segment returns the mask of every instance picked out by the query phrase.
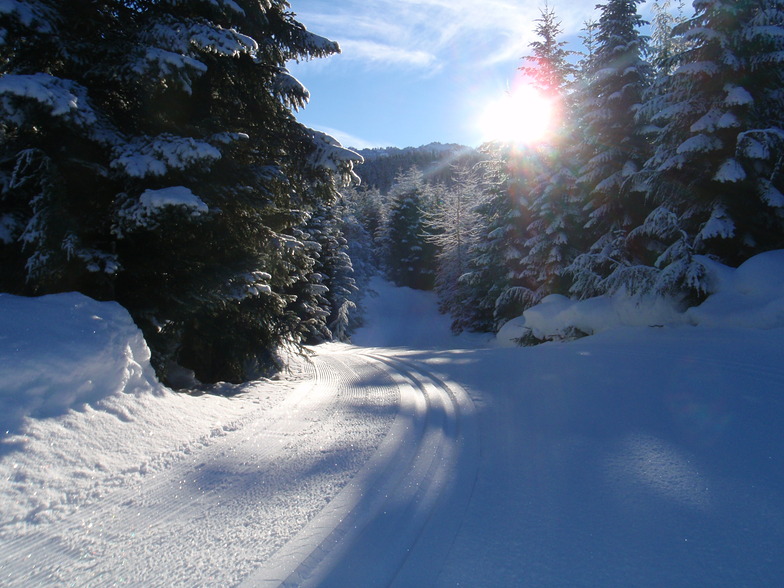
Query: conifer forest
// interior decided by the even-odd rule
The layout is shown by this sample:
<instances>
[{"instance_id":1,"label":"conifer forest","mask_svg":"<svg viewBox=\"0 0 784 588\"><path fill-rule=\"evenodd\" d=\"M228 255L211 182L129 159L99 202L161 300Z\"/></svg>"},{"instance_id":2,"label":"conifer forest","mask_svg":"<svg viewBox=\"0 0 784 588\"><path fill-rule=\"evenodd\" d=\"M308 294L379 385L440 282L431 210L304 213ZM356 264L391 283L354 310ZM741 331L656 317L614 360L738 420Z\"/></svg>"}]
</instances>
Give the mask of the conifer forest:
<instances>
[{"instance_id":1,"label":"conifer forest","mask_svg":"<svg viewBox=\"0 0 784 588\"><path fill-rule=\"evenodd\" d=\"M704 264L710 259L735 267L761 252L784 248L784 0L695 0L689 7L662 0L655 2L650 24L639 15L641 0L605 0L598 5L598 21L586 23L580 53L568 50L557 13L545 4L532 28L537 35L518 72L557 105L558 121L545 142L488 142L477 149L437 144L409 150L353 150L297 121L296 114L312 97L286 68L291 60L323 59L341 51L338 44L309 31L296 17L297 1L275 0L6 0L0 8L0 291L29 296L73 291L122 304L142 330L162 381L185 367L203 382L247 380L278 368L277 349L348 338L360 321L370 276L380 272L397 285L435 291L455 331L493 331L552 293L580 299L623 292L644 304L663 295L686 307L700 303L713 290Z\"/></svg>"}]
</instances>

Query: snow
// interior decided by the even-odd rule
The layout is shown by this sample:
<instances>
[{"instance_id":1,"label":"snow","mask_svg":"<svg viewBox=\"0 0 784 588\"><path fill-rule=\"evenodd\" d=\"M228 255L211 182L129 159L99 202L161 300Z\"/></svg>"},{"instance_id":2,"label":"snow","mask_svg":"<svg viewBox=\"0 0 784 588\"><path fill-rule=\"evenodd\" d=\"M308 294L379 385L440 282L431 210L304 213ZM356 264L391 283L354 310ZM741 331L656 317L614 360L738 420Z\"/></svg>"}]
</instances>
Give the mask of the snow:
<instances>
[{"instance_id":1,"label":"snow","mask_svg":"<svg viewBox=\"0 0 784 588\"><path fill-rule=\"evenodd\" d=\"M7 214L0 217L0 243L9 244L14 241L14 236L18 229L18 222L10 215Z\"/></svg>"},{"instance_id":2,"label":"snow","mask_svg":"<svg viewBox=\"0 0 784 588\"><path fill-rule=\"evenodd\" d=\"M23 417L43 418L62 415L72 408L102 400L117 393L153 392L160 388L149 364L150 353L141 334L124 309L115 303L96 301L76 293L30 298L0 294L0 325L3 353L0 357L0 431L15 430Z\"/></svg>"},{"instance_id":3,"label":"snow","mask_svg":"<svg viewBox=\"0 0 784 588\"><path fill-rule=\"evenodd\" d=\"M719 150L722 146L721 140L713 136L702 134L697 134L684 141L677 149L678 154L697 152L706 152Z\"/></svg>"},{"instance_id":4,"label":"snow","mask_svg":"<svg viewBox=\"0 0 784 588\"><path fill-rule=\"evenodd\" d=\"M52 116L61 117L68 117L78 124L85 126L93 124L97 119L96 114L88 103L86 89L73 81L61 79L45 73L37 73L30 75L22 75L6 74L0 77L0 95L7 95L31 99L48 108ZM15 113L15 108L5 100L3 107L10 114Z\"/></svg>"},{"instance_id":5,"label":"snow","mask_svg":"<svg viewBox=\"0 0 784 588\"><path fill-rule=\"evenodd\" d=\"M278 380L214 389L231 395L174 393L154 380L141 334L121 307L70 293L32 299L0 295L0 581L7 586L134 584L138 585L353 586L777 586L784 580L784 454L781 350L784 343L784 251L770 251L732 269L701 257L711 294L703 304L683 313L675 303L636 307L621 296L574 302L550 296L505 327L555 333L578 323L597 334L572 341L554 341L530 348L504 347L484 336L452 336L433 295L374 280L365 326L354 334L353 345L329 344L314 348Z\"/></svg>"},{"instance_id":6,"label":"snow","mask_svg":"<svg viewBox=\"0 0 784 588\"><path fill-rule=\"evenodd\" d=\"M197 196L192 193L191 190L183 186L175 186L156 190L148 189L143 192L140 197L140 202L141 206L146 212L153 213L157 210L167 207L183 207L192 211L192 215L197 216L209 211L208 206Z\"/></svg>"},{"instance_id":7,"label":"snow","mask_svg":"<svg viewBox=\"0 0 784 588\"><path fill-rule=\"evenodd\" d=\"M752 96L745 88L728 84L725 88L727 95L724 101L725 104L733 106L739 106L752 104L754 100Z\"/></svg>"},{"instance_id":8,"label":"snow","mask_svg":"<svg viewBox=\"0 0 784 588\"><path fill-rule=\"evenodd\" d=\"M0 0L0 14L14 16L22 24L27 27L33 27L38 31L42 33L48 33L53 31L49 20L52 16L47 8L38 2L34 3L17 0Z\"/></svg>"},{"instance_id":9,"label":"snow","mask_svg":"<svg viewBox=\"0 0 784 588\"><path fill-rule=\"evenodd\" d=\"M434 311L437 307L437 299L434 293L420 291L405 287L396 287L377 276L370 281L370 294L362 301L367 315L363 328L357 330L351 338L352 343L361 347L401 347L419 349L463 348L472 347L489 340L489 336L464 334L459 337L454 336L450 329L452 318ZM409 317L416 317L413 321Z\"/></svg>"},{"instance_id":10,"label":"snow","mask_svg":"<svg viewBox=\"0 0 784 588\"><path fill-rule=\"evenodd\" d=\"M715 285L716 291L700 306L689 309L686 314L692 323L710 327L730 326L741 328L768 329L784 329L784 259L784 250L776 250L759 255L747 261L735 270L702 257L701 262L708 267L710 278Z\"/></svg>"},{"instance_id":11,"label":"snow","mask_svg":"<svg viewBox=\"0 0 784 588\"><path fill-rule=\"evenodd\" d=\"M258 51L259 45L254 39L233 29L225 29L219 25L215 26L203 25L199 23L192 23L190 30L190 42L201 50L229 57L237 57L242 54L252 54Z\"/></svg>"},{"instance_id":12,"label":"snow","mask_svg":"<svg viewBox=\"0 0 784 588\"><path fill-rule=\"evenodd\" d=\"M217 148L206 142L188 137L181 137L166 134L154 137L137 137L123 144L115 150L115 158L111 163L111 168L120 169L130 177L141 178L149 176L163 176L174 170L179 170L198 165L207 166L212 162L221 158L221 153Z\"/></svg>"},{"instance_id":13,"label":"snow","mask_svg":"<svg viewBox=\"0 0 784 588\"><path fill-rule=\"evenodd\" d=\"M314 150L310 157L310 162L314 167L329 170L334 176L341 177L345 185L355 182L359 183L360 179L352 169L354 164L361 164L364 160L361 155L349 149L345 148L333 137L320 131L309 129L315 146Z\"/></svg>"}]
</instances>

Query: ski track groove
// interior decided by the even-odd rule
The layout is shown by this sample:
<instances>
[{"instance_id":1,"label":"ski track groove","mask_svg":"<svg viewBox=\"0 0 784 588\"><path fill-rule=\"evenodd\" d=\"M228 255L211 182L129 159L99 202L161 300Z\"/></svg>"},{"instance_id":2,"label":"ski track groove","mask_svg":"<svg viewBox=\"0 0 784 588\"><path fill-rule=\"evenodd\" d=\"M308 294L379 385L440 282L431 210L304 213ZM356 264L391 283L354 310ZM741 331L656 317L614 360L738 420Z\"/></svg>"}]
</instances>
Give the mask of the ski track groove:
<instances>
[{"instance_id":1,"label":"ski track groove","mask_svg":"<svg viewBox=\"0 0 784 588\"><path fill-rule=\"evenodd\" d=\"M338 370L317 357L312 368L313 378L297 387L293 393L272 410L276 413L272 420L263 420L264 430L253 420L263 409L254 412L208 446L198 448L164 471L129 488L114 489L102 499L33 534L5 544L0 552L0 580L10 586L47 585L98 586L127 582L149 585L235 584L269 555L255 554L253 546L247 546L238 556L247 558L234 577L194 578L182 564L190 560L181 547L189 547L197 561L220 534L209 520L212 497L233 492L232 480L258 477L261 463L273 464L283 451L299 450L296 443L337 415L349 413L374 394L381 409L391 400L389 387L351 385L360 374L342 361ZM231 459L237 450L249 445L254 460L230 463L240 468L208 488L200 487L197 482L204 469ZM241 495L221 500L216 506L241 510L265 491L258 483L249 485ZM191 528L187 523L177 523L184 518L189 521L202 519L206 528L200 537L177 536L178 527ZM17 571L21 560L29 561L25 574L3 579L3 561L14 562ZM315 513L303 512L300 527ZM285 537L272 537L268 544L285 541ZM154 574L159 569L165 569L168 577ZM125 536L128 529L138 529L138 533ZM329 449L323 449L321 454L329 458ZM226 521L218 517L218 526ZM213 567L226 562L215 561Z\"/></svg>"},{"instance_id":2,"label":"ski track groove","mask_svg":"<svg viewBox=\"0 0 784 588\"><path fill-rule=\"evenodd\" d=\"M447 384L411 362L383 355L362 352L364 358L384 365L396 381L400 391L400 409L396 419L375 455L331 504L332 509L326 509L268 563L246 579L242 585L247 587L296 586L342 587L349 586L410 586L413 579L435 581L461 524L473 491L479 464L479 436L472 401L457 384ZM357 495L356 488L365 488L367 492Z\"/></svg>"}]
</instances>

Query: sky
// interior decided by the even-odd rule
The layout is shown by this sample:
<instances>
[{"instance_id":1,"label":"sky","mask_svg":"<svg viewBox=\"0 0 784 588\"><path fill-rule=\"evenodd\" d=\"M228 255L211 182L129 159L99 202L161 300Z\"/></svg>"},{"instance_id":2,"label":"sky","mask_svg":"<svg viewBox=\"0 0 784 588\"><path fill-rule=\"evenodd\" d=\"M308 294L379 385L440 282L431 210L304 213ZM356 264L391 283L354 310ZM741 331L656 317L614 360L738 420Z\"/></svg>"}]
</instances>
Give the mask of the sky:
<instances>
[{"instance_id":1,"label":"sky","mask_svg":"<svg viewBox=\"0 0 784 588\"><path fill-rule=\"evenodd\" d=\"M478 121L487 104L498 99L513 82L523 56L530 54L529 44L536 38L534 31L544 0L347 0L291 0L291 7L298 21L311 31L340 43L342 53L327 58L289 64L290 70L311 92L311 103L296 116L304 124L331 134L345 145L360 148L393 146L400 147L424 145L434 141L477 146L485 140ZM577 50L584 22L595 16L595 0L551 0L549 4L561 22L564 39Z\"/></svg>"}]
</instances>

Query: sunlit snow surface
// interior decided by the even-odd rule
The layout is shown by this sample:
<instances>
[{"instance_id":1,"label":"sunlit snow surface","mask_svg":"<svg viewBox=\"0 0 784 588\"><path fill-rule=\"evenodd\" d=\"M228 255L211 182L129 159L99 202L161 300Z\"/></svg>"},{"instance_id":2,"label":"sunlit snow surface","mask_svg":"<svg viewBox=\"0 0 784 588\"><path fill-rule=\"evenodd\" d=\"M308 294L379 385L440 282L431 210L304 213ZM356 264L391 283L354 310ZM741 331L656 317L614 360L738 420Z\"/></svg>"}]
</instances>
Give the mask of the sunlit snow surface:
<instances>
[{"instance_id":1,"label":"sunlit snow surface","mask_svg":"<svg viewBox=\"0 0 784 588\"><path fill-rule=\"evenodd\" d=\"M373 282L378 295L367 300L367 324L354 336L355 347L328 344L276 382L249 383L235 398L174 394L151 379L143 344L122 308L69 295L35 301L0 295L0 399L4 429L0 449L0 584L10 586L126 583L146 586L243 585L340 585L339 578L363 577L366 585L435 586L784 586L784 404L783 253L773 252L747 262L740 270L713 267L715 293L701 306L678 318L665 309L629 327L630 306L596 301L581 310L559 300L560 312L536 310L530 315L543 332L555 333L576 316L596 327L597 335L568 343L503 348L481 335L453 337L432 295ZM395 491L390 475L404 477L423 490ZM340 521L360 521L363 533ZM418 387L443 393L420 396Z\"/></svg>"}]
</instances>

